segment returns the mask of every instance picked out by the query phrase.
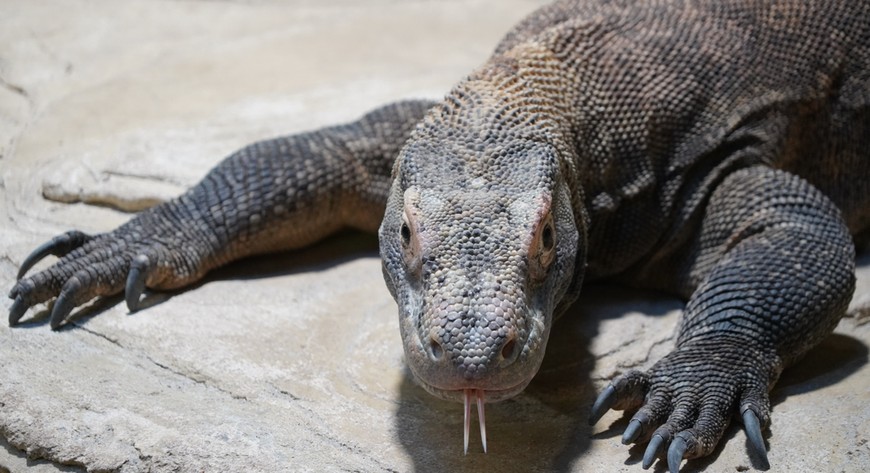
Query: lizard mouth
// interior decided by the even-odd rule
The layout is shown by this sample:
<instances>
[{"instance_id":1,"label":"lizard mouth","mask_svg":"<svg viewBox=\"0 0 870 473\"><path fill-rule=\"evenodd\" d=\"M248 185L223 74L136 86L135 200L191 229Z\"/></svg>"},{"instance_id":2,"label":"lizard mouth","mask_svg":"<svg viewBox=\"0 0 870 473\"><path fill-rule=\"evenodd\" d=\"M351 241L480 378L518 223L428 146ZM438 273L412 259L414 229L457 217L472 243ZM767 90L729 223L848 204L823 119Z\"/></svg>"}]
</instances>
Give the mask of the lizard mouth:
<instances>
[{"instance_id":1,"label":"lizard mouth","mask_svg":"<svg viewBox=\"0 0 870 473\"><path fill-rule=\"evenodd\" d=\"M423 387L431 394L441 399L458 402L463 402L467 392L472 391L478 391L486 394L486 398L487 402L496 402L505 400L515 396L524 390L530 381L524 381L514 386L503 389L489 389L473 387L458 389L445 389L436 387L420 380L418 380Z\"/></svg>"}]
</instances>

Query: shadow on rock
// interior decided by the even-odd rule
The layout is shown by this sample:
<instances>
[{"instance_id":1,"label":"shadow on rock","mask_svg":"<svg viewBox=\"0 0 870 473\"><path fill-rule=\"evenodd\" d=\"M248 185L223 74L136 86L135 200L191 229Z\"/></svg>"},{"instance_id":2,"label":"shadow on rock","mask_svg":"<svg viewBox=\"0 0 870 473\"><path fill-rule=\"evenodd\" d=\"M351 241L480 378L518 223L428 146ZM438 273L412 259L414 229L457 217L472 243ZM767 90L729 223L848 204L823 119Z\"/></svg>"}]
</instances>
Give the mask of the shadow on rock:
<instances>
[{"instance_id":1,"label":"shadow on rock","mask_svg":"<svg viewBox=\"0 0 870 473\"><path fill-rule=\"evenodd\" d=\"M846 335L835 333L827 338L817 346L812 349L799 361L784 371L771 394L771 400L774 405L782 402L789 396L808 392L838 383L856 372L868 362L868 347L861 341Z\"/></svg>"},{"instance_id":2,"label":"shadow on rock","mask_svg":"<svg viewBox=\"0 0 870 473\"><path fill-rule=\"evenodd\" d=\"M484 455L474 419L468 454L463 455L463 410L461 404L439 400L415 384L407 370L399 395L399 406L394 419L401 444L412 459L417 472L460 472L483 471L519 472L538 471L569 471L573 461L589 449L591 429L587 423L589 406L595 394L589 377L595 359L589 353L589 338L582 332L580 310L576 307L557 322L551 335L541 369L525 391L516 397L499 403L488 404L486 408L488 453Z\"/></svg>"},{"instance_id":3,"label":"shadow on rock","mask_svg":"<svg viewBox=\"0 0 870 473\"><path fill-rule=\"evenodd\" d=\"M13 445L2 435L0 435L0 449L5 450L7 455L15 462L7 466L10 468L23 467L29 470L64 473L86 473L87 470L83 467L72 465L66 465L42 459L34 459L29 457L25 451ZM9 472L6 466L0 464L0 472L5 473Z\"/></svg>"},{"instance_id":4,"label":"shadow on rock","mask_svg":"<svg viewBox=\"0 0 870 473\"><path fill-rule=\"evenodd\" d=\"M71 315L67 317L66 322L58 328L59 331L72 330L86 323L87 321L108 310L124 300L123 295L115 295L111 296L98 298L83 306L73 311ZM39 327L48 324L54 303L53 301L48 304L46 308L35 313L30 317L15 325L15 329L27 329Z\"/></svg>"},{"instance_id":5,"label":"shadow on rock","mask_svg":"<svg viewBox=\"0 0 870 473\"><path fill-rule=\"evenodd\" d=\"M311 246L302 249L250 257L217 269L211 272L200 282L189 288L194 288L213 281L226 280L253 280L299 273L323 271L362 257L378 257L378 242L377 235L351 231L345 231L329 237Z\"/></svg>"}]
</instances>

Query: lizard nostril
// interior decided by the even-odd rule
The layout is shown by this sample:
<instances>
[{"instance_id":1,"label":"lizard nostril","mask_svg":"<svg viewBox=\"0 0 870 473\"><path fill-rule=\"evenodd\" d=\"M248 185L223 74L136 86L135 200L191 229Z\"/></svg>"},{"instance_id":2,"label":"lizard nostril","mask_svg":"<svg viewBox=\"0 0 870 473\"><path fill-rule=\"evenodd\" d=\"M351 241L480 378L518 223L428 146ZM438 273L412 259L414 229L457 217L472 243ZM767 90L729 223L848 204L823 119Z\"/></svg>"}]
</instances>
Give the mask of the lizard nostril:
<instances>
[{"instance_id":1,"label":"lizard nostril","mask_svg":"<svg viewBox=\"0 0 870 473\"><path fill-rule=\"evenodd\" d=\"M509 364L515 361L518 351L516 345L516 341L514 338L510 338L505 344L501 350L501 354L503 359L502 364Z\"/></svg>"},{"instance_id":2,"label":"lizard nostril","mask_svg":"<svg viewBox=\"0 0 870 473\"><path fill-rule=\"evenodd\" d=\"M429 354L433 361L439 361L443 357L444 351L442 346L435 338L431 338L429 346Z\"/></svg>"}]
</instances>

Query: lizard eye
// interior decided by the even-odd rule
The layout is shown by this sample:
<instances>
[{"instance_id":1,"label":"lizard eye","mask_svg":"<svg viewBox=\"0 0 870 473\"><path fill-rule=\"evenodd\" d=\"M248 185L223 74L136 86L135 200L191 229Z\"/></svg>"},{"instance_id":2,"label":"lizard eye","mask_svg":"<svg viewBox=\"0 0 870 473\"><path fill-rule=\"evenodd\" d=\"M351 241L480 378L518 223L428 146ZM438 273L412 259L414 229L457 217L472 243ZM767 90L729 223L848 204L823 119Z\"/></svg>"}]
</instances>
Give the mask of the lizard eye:
<instances>
[{"instance_id":1,"label":"lizard eye","mask_svg":"<svg viewBox=\"0 0 870 473\"><path fill-rule=\"evenodd\" d=\"M543 251L552 251L555 245L555 239L553 226L552 219L547 223L543 229L542 234L541 243Z\"/></svg>"},{"instance_id":2,"label":"lizard eye","mask_svg":"<svg viewBox=\"0 0 870 473\"><path fill-rule=\"evenodd\" d=\"M418 272L421 266L421 256L420 245L410 217L407 211L403 215L403 221L400 227L399 232L404 260L406 264L408 271L413 274Z\"/></svg>"},{"instance_id":3,"label":"lizard eye","mask_svg":"<svg viewBox=\"0 0 870 473\"><path fill-rule=\"evenodd\" d=\"M543 280L546 276L547 270L555 258L556 234L554 222L552 214L548 213L540 222L536 233L531 245L529 258L530 270L532 278L538 281Z\"/></svg>"},{"instance_id":4,"label":"lizard eye","mask_svg":"<svg viewBox=\"0 0 870 473\"><path fill-rule=\"evenodd\" d=\"M408 222L403 222L400 231L401 239L403 247L409 247L411 240L411 231L407 223Z\"/></svg>"}]
</instances>

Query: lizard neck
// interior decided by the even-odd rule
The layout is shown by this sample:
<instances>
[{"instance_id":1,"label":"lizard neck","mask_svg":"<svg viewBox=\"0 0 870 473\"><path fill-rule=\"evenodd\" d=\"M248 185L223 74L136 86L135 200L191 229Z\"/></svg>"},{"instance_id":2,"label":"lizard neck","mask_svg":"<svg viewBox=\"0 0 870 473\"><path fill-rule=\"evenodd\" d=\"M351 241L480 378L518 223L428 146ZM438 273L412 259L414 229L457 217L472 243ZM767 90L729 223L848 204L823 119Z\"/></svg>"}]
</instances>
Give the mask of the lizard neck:
<instances>
[{"instance_id":1,"label":"lizard neck","mask_svg":"<svg viewBox=\"0 0 870 473\"><path fill-rule=\"evenodd\" d=\"M424 143L429 146L442 148L443 159L429 159L433 172L419 172L427 178L444 175L451 181L443 184L456 188L456 179L476 178L503 165L517 165L512 156L534 145L545 146L553 150L554 162L540 163L538 167L520 177L525 184L537 174L558 174L559 184L567 186L580 223L585 227L588 219L583 204L582 176L575 144L577 104L571 101L565 91L577 86L569 71L564 69L556 56L544 46L526 44L495 56L456 85L439 105L430 110L415 132L409 143ZM458 157L463 164L463 173L446 173L442 170ZM414 163L422 167L426 163Z\"/></svg>"}]
</instances>

